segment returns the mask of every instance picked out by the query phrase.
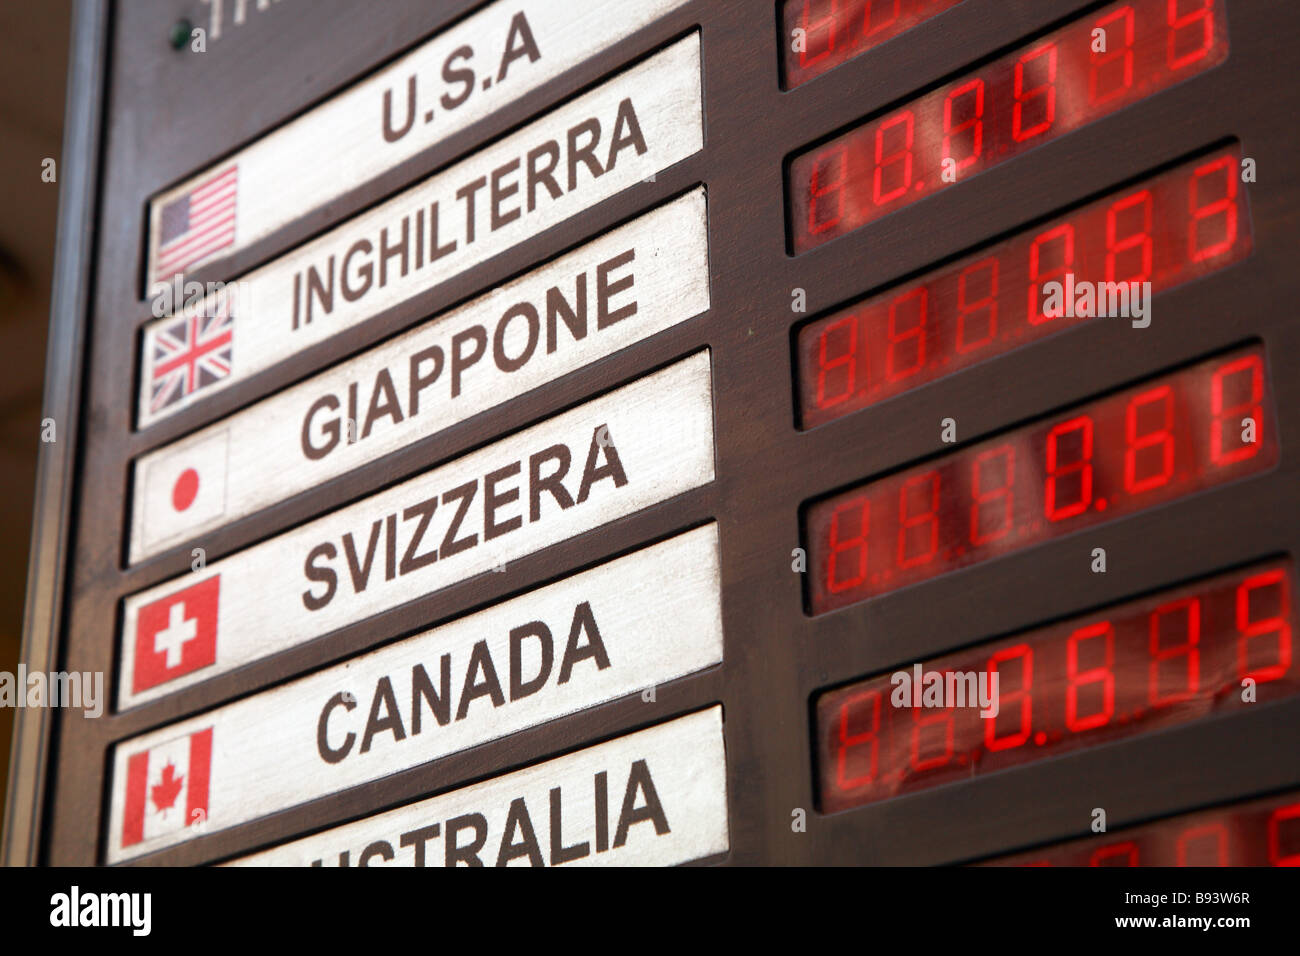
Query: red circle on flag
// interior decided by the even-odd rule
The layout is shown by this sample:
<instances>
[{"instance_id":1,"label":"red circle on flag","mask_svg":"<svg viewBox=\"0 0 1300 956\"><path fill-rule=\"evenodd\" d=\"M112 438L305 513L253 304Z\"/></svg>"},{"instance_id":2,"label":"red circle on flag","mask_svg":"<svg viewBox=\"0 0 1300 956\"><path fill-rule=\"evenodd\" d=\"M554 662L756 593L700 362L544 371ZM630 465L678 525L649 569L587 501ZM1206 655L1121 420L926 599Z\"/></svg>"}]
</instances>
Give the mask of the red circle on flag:
<instances>
[{"instance_id":1,"label":"red circle on flag","mask_svg":"<svg viewBox=\"0 0 1300 956\"><path fill-rule=\"evenodd\" d=\"M192 468L186 468L177 478L172 491L172 500L174 508L178 511L184 511L192 505L197 496L199 485L199 476L196 470Z\"/></svg>"}]
</instances>

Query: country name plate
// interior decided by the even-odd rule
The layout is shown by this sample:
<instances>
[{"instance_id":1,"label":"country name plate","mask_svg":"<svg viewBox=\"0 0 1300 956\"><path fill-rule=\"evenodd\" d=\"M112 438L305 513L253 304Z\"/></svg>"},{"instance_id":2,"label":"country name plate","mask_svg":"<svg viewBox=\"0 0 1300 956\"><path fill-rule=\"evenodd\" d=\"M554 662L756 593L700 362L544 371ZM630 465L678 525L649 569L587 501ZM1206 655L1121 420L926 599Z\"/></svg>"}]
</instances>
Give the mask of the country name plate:
<instances>
[{"instance_id":1,"label":"country name plate","mask_svg":"<svg viewBox=\"0 0 1300 956\"><path fill-rule=\"evenodd\" d=\"M528 4L501 0L446 29L381 70L151 200L149 208L149 277L155 282L237 252L269 236L307 211L332 201L490 115L682 5L685 0L590 0L579 7L555 3Z\"/></svg>"},{"instance_id":2,"label":"country name plate","mask_svg":"<svg viewBox=\"0 0 1300 956\"><path fill-rule=\"evenodd\" d=\"M132 563L321 484L706 311L709 306L706 203L701 187L626 224L468 304L142 458L135 463L129 557Z\"/></svg>"},{"instance_id":3,"label":"country name plate","mask_svg":"<svg viewBox=\"0 0 1300 956\"><path fill-rule=\"evenodd\" d=\"M230 862L234 866L343 866L640 865L670 866L723 853L728 849L725 755L722 708L717 706L472 786L374 816Z\"/></svg>"},{"instance_id":4,"label":"country name plate","mask_svg":"<svg viewBox=\"0 0 1300 956\"><path fill-rule=\"evenodd\" d=\"M117 745L114 749L108 861L117 862L324 797L718 664L723 656L717 526L712 523L316 673Z\"/></svg>"},{"instance_id":5,"label":"country name plate","mask_svg":"<svg viewBox=\"0 0 1300 956\"><path fill-rule=\"evenodd\" d=\"M506 563L714 480L713 400L709 351L701 351L661 370L381 492L124 600L118 702L121 710L270 655L493 569L506 570Z\"/></svg>"},{"instance_id":6,"label":"country name plate","mask_svg":"<svg viewBox=\"0 0 1300 956\"><path fill-rule=\"evenodd\" d=\"M185 303L177 314L147 323L142 334L138 424L142 428L272 366L505 251L701 150L703 140L699 33L688 36L517 131L273 261L206 295L159 295Z\"/></svg>"}]
</instances>

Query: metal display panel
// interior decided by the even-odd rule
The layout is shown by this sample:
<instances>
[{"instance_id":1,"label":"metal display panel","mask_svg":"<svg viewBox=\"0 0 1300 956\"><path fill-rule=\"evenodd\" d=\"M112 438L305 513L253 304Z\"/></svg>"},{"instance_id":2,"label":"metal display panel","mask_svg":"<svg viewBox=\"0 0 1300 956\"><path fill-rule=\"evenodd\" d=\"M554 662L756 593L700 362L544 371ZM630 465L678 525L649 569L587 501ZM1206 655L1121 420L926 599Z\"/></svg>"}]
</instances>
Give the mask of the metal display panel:
<instances>
[{"instance_id":1,"label":"metal display panel","mask_svg":"<svg viewBox=\"0 0 1300 956\"><path fill-rule=\"evenodd\" d=\"M1071 0L969 0L789 91L781 89L779 3L692 0L375 178L191 276L201 282L235 278L469 155L696 30L701 38L703 149L497 256L141 432L134 427L140 331L153 317L142 299L149 200L305 111L483 5L469 2L367 4L282 0L231 24L200 54L172 50L164 38L182 14L202 25L207 7L144 1L78 7L72 90L60 258L47 406L76 436L43 458L24 660L66 670L115 672L124 599L190 571L195 546L213 563L543 421L704 349L712 355L716 478L710 483L349 626L172 694L93 719L71 710L27 712L19 722L5 845L10 862L104 863L113 747L715 521L720 543L723 663L336 794L148 854L139 863L187 865L228 861L564 756L720 704L726 753L727 849L705 861L739 864L948 864L974 861L1088 834L1091 809L1105 807L1111 828L1300 786L1300 700L1266 705L829 815L817 810L812 702L825 689L1268 557L1299 554L1300 328L1287 309L1300 290L1292 260L1300 226L1298 87L1288 60L1300 32L1300 10L1284 0L1226 0L1230 53L1222 64L799 256L787 252L786 165L801 150L976 68L1103 4ZM353 471L131 566L126 562L133 461L548 262L703 184L707 195L709 310ZM807 502L942 453L941 420L956 419L960 446L1246 342L1263 343L1277 406L1280 461L1273 470L822 615L807 613L803 576L791 567ZM1254 251L1232 267L1157 295L1152 326L1137 333L1120 322L1089 322L807 431L797 425L792 345L804 322L1230 139L1258 165L1249 193ZM1088 568L1095 547L1110 558L1105 575Z\"/></svg>"}]
</instances>

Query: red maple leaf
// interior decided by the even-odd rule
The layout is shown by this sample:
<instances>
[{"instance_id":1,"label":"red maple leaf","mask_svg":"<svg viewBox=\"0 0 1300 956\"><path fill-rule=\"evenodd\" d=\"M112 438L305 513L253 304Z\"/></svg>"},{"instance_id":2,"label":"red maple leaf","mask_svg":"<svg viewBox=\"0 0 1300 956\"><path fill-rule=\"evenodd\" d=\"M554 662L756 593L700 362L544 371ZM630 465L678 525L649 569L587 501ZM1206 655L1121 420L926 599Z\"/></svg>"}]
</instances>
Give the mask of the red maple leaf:
<instances>
[{"instance_id":1,"label":"red maple leaf","mask_svg":"<svg viewBox=\"0 0 1300 956\"><path fill-rule=\"evenodd\" d=\"M173 764L169 761L165 766L161 775L161 782L151 787L151 794L155 807L161 812L174 806L175 802L183 787L184 775L177 776Z\"/></svg>"}]
</instances>

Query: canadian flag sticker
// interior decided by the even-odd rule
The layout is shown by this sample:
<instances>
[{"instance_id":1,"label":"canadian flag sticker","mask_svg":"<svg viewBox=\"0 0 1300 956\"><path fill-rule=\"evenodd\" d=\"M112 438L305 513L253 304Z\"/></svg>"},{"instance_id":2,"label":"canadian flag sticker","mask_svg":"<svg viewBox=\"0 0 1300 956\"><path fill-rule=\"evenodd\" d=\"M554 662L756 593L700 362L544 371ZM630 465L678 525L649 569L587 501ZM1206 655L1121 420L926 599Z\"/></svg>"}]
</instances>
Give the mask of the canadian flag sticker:
<instances>
[{"instance_id":1,"label":"canadian flag sticker","mask_svg":"<svg viewBox=\"0 0 1300 956\"><path fill-rule=\"evenodd\" d=\"M181 676L211 665L215 662L220 598L220 574L211 577L140 607L137 612L136 633L132 666L132 692L138 693Z\"/></svg>"},{"instance_id":2,"label":"canadian flag sticker","mask_svg":"<svg viewBox=\"0 0 1300 956\"><path fill-rule=\"evenodd\" d=\"M130 756L127 763L122 845L126 847L206 822L208 814L209 776L212 750L213 728L209 727L160 744Z\"/></svg>"},{"instance_id":3,"label":"canadian flag sticker","mask_svg":"<svg viewBox=\"0 0 1300 956\"><path fill-rule=\"evenodd\" d=\"M226 509L226 479L229 439L228 431L224 428L178 444L165 455L144 459L143 472L135 477L143 484L142 513L134 517L139 538L151 549L179 542L196 530L223 516Z\"/></svg>"}]
</instances>

